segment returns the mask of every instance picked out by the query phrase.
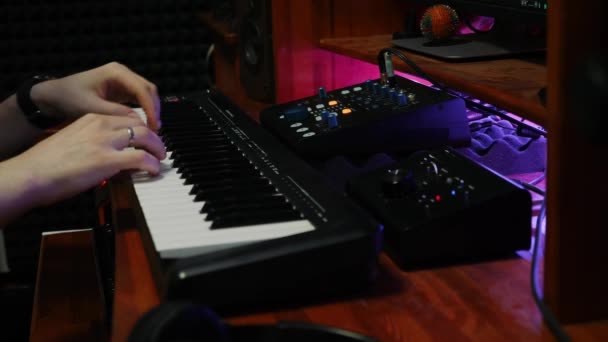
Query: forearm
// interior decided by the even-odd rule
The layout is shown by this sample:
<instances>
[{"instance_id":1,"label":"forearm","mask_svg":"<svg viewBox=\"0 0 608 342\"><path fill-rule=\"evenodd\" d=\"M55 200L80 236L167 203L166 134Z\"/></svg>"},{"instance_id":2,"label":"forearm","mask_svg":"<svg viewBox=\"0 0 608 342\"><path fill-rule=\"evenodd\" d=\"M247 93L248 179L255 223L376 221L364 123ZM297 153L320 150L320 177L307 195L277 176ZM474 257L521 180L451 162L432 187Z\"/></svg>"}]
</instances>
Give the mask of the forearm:
<instances>
[{"instance_id":1,"label":"forearm","mask_svg":"<svg viewBox=\"0 0 608 342\"><path fill-rule=\"evenodd\" d=\"M0 104L0 161L4 160L21 152L31 145L42 135L43 131L30 124L19 108L16 101L16 96L13 95Z\"/></svg>"},{"instance_id":2,"label":"forearm","mask_svg":"<svg viewBox=\"0 0 608 342\"><path fill-rule=\"evenodd\" d=\"M37 205L36 200L39 186L32 174L29 170L20 169L15 158L0 162L0 230L8 223L30 209Z\"/></svg>"}]
</instances>

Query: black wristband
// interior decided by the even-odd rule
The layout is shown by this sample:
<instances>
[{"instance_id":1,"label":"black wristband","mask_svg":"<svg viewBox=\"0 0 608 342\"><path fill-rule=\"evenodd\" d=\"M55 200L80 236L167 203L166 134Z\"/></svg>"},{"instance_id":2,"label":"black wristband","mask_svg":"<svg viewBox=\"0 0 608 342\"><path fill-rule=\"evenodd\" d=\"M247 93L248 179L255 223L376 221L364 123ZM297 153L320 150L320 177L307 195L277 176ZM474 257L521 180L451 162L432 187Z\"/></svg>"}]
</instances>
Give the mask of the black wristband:
<instances>
[{"instance_id":1,"label":"black wristband","mask_svg":"<svg viewBox=\"0 0 608 342\"><path fill-rule=\"evenodd\" d=\"M35 76L21 84L17 91L16 96L17 103L24 115L30 123L38 128L43 129L51 128L60 124L63 120L46 114L41 111L31 99L31 90L34 85L54 78L47 76Z\"/></svg>"}]
</instances>

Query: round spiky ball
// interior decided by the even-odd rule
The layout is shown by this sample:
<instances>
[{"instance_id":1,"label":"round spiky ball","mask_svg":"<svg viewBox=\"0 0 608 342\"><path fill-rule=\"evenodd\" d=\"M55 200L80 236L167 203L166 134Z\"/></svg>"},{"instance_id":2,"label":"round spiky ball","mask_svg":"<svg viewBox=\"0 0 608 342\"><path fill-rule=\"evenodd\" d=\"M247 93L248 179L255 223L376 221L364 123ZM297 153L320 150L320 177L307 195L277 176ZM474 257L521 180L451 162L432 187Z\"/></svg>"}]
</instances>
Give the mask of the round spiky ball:
<instances>
[{"instance_id":1,"label":"round spiky ball","mask_svg":"<svg viewBox=\"0 0 608 342\"><path fill-rule=\"evenodd\" d=\"M420 30L424 37L433 42L439 42L449 40L455 33L459 25L459 18L455 10L449 6L441 4L430 6L421 17L420 26Z\"/></svg>"}]
</instances>

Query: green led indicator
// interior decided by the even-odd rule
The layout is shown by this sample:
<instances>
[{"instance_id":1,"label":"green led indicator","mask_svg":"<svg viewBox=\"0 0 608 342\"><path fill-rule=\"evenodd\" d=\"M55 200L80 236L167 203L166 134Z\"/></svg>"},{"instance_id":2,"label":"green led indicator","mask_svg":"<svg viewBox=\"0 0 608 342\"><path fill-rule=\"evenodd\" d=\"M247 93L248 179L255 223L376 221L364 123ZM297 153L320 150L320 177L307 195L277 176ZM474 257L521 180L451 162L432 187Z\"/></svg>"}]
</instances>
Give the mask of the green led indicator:
<instances>
[{"instance_id":1,"label":"green led indicator","mask_svg":"<svg viewBox=\"0 0 608 342\"><path fill-rule=\"evenodd\" d=\"M547 10L547 4L544 4L544 10Z\"/></svg>"}]
</instances>

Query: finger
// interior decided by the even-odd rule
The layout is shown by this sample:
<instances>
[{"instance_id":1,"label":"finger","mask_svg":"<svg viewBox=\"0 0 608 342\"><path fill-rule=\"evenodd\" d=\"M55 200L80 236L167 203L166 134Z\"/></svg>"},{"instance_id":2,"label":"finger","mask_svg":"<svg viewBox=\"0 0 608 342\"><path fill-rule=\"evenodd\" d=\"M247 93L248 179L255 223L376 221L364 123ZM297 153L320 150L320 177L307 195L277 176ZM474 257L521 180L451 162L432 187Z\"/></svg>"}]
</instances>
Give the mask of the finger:
<instances>
[{"instance_id":1,"label":"finger","mask_svg":"<svg viewBox=\"0 0 608 342\"><path fill-rule=\"evenodd\" d=\"M115 102L106 100L100 97L96 96L91 96L88 102L91 109L97 113L101 114L117 116L126 116L134 110L128 106Z\"/></svg>"},{"instance_id":2,"label":"finger","mask_svg":"<svg viewBox=\"0 0 608 342\"><path fill-rule=\"evenodd\" d=\"M161 138L145 126L136 126L134 127L130 127L131 132L128 127L117 129L115 133L115 138L113 141L113 145L116 149L121 150L130 146L139 149L143 149L154 155L157 159L161 160L166 158L166 150Z\"/></svg>"},{"instance_id":3,"label":"finger","mask_svg":"<svg viewBox=\"0 0 608 342\"><path fill-rule=\"evenodd\" d=\"M117 168L121 170L137 170L146 171L153 175L158 175L160 171L160 161L151 154L144 150L132 149L125 149L112 155L113 160L112 161Z\"/></svg>"},{"instance_id":4,"label":"finger","mask_svg":"<svg viewBox=\"0 0 608 342\"><path fill-rule=\"evenodd\" d=\"M148 121L148 125L155 131L160 128L160 100L158 96L156 86L146 80L142 77L136 74L126 67L122 68L127 72L117 72L115 75L115 80L124 87L127 92L136 99L138 103L143 109L146 114Z\"/></svg>"}]
</instances>

